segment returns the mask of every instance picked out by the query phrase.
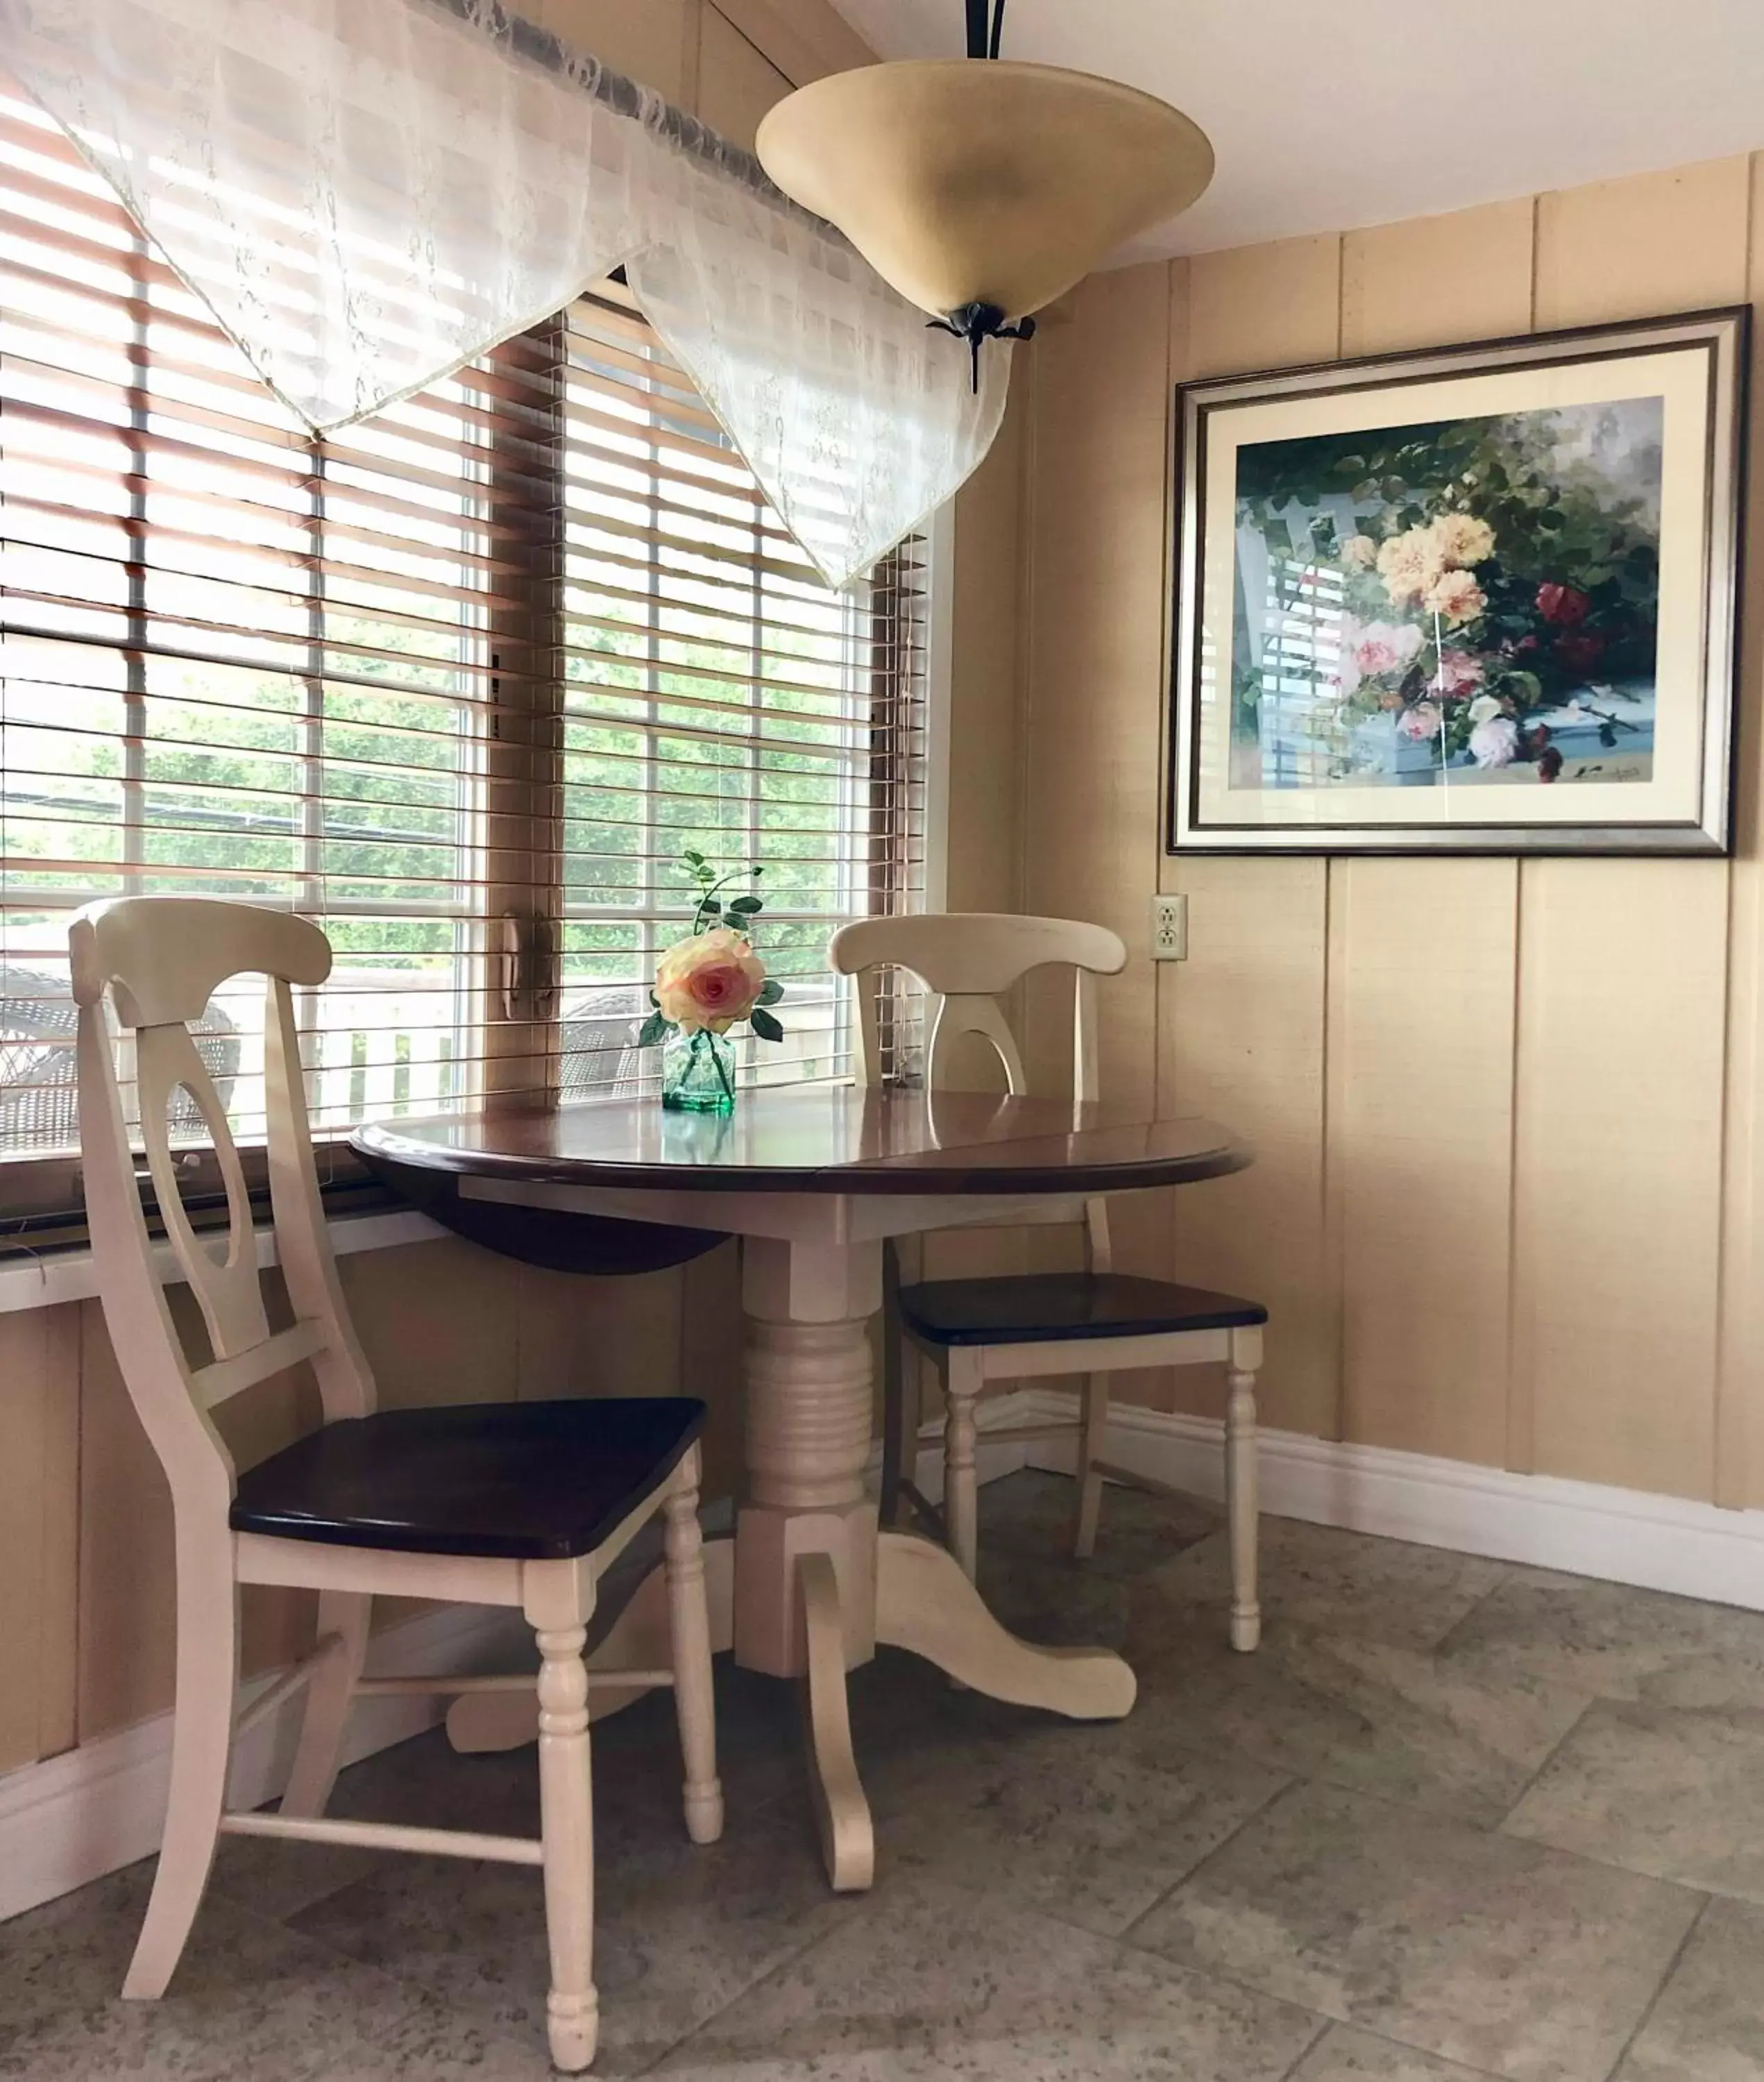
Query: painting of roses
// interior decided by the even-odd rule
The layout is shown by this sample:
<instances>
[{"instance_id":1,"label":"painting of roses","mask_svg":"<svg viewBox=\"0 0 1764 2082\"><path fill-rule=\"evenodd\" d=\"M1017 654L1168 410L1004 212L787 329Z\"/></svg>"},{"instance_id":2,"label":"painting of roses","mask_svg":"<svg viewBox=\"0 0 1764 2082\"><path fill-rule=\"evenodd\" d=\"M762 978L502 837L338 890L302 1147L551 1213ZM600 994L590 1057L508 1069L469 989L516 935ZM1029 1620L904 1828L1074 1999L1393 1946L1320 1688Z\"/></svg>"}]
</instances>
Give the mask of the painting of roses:
<instances>
[{"instance_id":1,"label":"painting of roses","mask_svg":"<svg viewBox=\"0 0 1764 2082\"><path fill-rule=\"evenodd\" d=\"M1728 729L1732 703L1733 549L1743 314L1720 314L1287 376L1216 381L1185 392L1185 576L1178 648L1174 842L1304 847L1711 850L1725 844Z\"/></svg>"}]
</instances>

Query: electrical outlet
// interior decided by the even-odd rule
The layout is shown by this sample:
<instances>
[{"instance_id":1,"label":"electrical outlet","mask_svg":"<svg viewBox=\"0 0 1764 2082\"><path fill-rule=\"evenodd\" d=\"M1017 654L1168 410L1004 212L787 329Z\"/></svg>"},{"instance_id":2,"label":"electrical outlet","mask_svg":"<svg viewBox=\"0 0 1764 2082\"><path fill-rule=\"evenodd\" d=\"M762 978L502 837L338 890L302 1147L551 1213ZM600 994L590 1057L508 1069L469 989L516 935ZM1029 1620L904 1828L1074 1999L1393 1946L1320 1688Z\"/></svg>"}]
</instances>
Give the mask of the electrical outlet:
<instances>
[{"instance_id":1,"label":"electrical outlet","mask_svg":"<svg viewBox=\"0 0 1764 2082\"><path fill-rule=\"evenodd\" d=\"M1158 961L1178 961L1188 959L1188 902L1185 894L1157 895L1153 900L1152 929L1152 959Z\"/></svg>"}]
</instances>

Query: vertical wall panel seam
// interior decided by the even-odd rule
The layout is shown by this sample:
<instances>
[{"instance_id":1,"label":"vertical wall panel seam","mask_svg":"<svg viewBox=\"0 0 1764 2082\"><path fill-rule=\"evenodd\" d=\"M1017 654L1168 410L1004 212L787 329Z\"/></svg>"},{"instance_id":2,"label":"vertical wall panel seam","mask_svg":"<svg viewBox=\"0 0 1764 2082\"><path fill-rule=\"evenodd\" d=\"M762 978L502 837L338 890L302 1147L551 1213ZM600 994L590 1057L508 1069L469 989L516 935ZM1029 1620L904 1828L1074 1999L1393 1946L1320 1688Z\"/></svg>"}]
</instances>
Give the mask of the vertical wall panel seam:
<instances>
[{"instance_id":1,"label":"vertical wall panel seam","mask_svg":"<svg viewBox=\"0 0 1764 2082\"><path fill-rule=\"evenodd\" d=\"M1736 1181L1741 1198L1738 1245L1743 1246L1755 1234L1758 1183L1753 1148L1735 1148L1734 1080L1756 1068L1758 976L1756 908L1751 919L1752 946L1741 946L1748 924L1739 871L1739 855L1748 845L1756 854L1759 833L1741 826L1737 817L1744 799L1737 764L1732 852L1726 865L1723 1039L1716 1277L1716 1355L1710 1495L1719 1506L1743 1508L1749 1490L1747 1382L1735 1381L1736 1360L1756 1363L1752 1339L1737 1332L1728 1311L1735 1300L1730 1224ZM1749 301L1758 283L1757 154L1748 155L1745 234L1745 288ZM1755 478L1743 485L1739 537L1743 560L1755 494ZM1737 1015L1751 1024L1750 1037L1736 1034L1736 983L1742 979L1745 990ZM1756 1139L1750 1111L1758 1104L1755 1090L1740 1115L1740 1127ZM1755 765L1759 748L1740 733L1739 755ZM1756 669L1742 630L1739 672ZM1748 391L1746 435L1756 424L1759 400ZM1756 388L1758 347L1753 343L1748 376ZM1742 722L1743 691L1735 702L1736 727Z\"/></svg>"},{"instance_id":2,"label":"vertical wall panel seam","mask_svg":"<svg viewBox=\"0 0 1764 2082\"><path fill-rule=\"evenodd\" d=\"M1340 858L1328 858L1324 866L1322 976L1320 1182L1322 1196L1320 1237L1324 1262L1320 1271L1330 1317L1337 1439L1349 1438L1351 1408L1349 1371L1343 1191L1345 1169L1335 1139L1345 1109L1337 1104L1337 1080L1348 1073L1347 1062L1337 1063L1341 1006L1338 995L1347 963L1337 959L1351 927L1350 881L1347 863ZM1335 359L1341 360L1345 354L1345 289L1349 235L1343 233L1337 237ZM1338 900L1341 908L1342 946L1338 951L1336 928Z\"/></svg>"},{"instance_id":3,"label":"vertical wall panel seam","mask_svg":"<svg viewBox=\"0 0 1764 2082\"><path fill-rule=\"evenodd\" d=\"M1530 1473L1535 1468L1535 1447L1530 1339L1522 1339L1519 1308L1520 1158L1521 1048L1527 863L1522 855L1514 860L1512 1009L1509 1123L1509 1141L1507 1215L1507 1372L1504 1462L1509 1471ZM1543 195L1531 196L1527 319L1530 331L1538 328Z\"/></svg>"},{"instance_id":4,"label":"vertical wall panel seam","mask_svg":"<svg viewBox=\"0 0 1764 2082\"><path fill-rule=\"evenodd\" d=\"M697 115L701 94L704 18L708 0L683 0L680 25L681 107L689 113Z\"/></svg>"},{"instance_id":5,"label":"vertical wall panel seam","mask_svg":"<svg viewBox=\"0 0 1764 2082\"><path fill-rule=\"evenodd\" d=\"M1520 1291L1519 1233L1521 998L1524 970L1525 887L1524 862L1515 861L1513 880L1513 971L1509 1057L1509 1155L1507 1209L1507 1326L1504 1464L1509 1472L1532 1473L1535 1457L1531 1406L1529 1342L1522 1351L1518 1305Z\"/></svg>"},{"instance_id":6,"label":"vertical wall panel seam","mask_svg":"<svg viewBox=\"0 0 1764 2082\"><path fill-rule=\"evenodd\" d=\"M74 1494L77 1511L84 1495L84 1451L86 1435L83 1403L86 1369L86 1343L89 1320L84 1309L76 1309L70 1321L72 1386L75 1403L74 1422ZM69 1746L78 1741L78 1684L84 1605L82 1594L83 1549L76 1522L71 1547L74 1573L71 1606L74 1625L73 1652L69 1664L70 1696L66 1717Z\"/></svg>"}]
</instances>

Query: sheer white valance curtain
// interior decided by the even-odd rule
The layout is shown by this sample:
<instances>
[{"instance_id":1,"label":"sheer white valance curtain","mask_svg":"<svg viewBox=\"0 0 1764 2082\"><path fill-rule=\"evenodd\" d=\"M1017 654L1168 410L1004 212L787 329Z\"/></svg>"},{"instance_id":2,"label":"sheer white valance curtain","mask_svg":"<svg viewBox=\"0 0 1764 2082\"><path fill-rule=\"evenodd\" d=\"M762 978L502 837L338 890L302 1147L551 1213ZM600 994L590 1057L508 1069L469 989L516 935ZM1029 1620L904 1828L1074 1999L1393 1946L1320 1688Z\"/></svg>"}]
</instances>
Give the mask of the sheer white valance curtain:
<instances>
[{"instance_id":1,"label":"sheer white valance curtain","mask_svg":"<svg viewBox=\"0 0 1764 2082\"><path fill-rule=\"evenodd\" d=\"M966 350L890 290L837 233L782 198L752 160L663 100L487 0L0 0L0 59L69 136L284 402L317 432L346 424L428 384L559 309L621 264L649 320L694 381L809 558L835 586L857 577L957 490L987 454L1004 411L1008 358L985 356L979 395L970 393Z\"/></svg>"}]
</instances>

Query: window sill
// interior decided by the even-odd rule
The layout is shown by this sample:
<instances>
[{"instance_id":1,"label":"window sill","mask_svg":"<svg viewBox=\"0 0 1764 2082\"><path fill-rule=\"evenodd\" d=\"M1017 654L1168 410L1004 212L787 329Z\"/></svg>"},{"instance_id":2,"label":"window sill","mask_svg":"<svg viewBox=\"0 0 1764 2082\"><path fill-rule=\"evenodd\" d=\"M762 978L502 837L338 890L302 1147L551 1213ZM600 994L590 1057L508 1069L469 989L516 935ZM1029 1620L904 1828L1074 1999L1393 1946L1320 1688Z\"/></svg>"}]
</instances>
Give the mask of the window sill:
<instances>
[{"instance_id":1,"label":"window sill","mask_svg":"<svg viewBox=\"0 0 1764 2082\"><path fill-rule=\"evenodd\" d=\"M0 1254L0 1315L97 1297L99 1290L93 1254L89 1246L78 1245L33 1252L15 1245ZM406 1207L331 1217L329 1226L334 1250L339 1257L441 1237L448 1233L424 1216ZM155 1245L156 1262L165 1281L175 1282L181 1275L170 1244L161 1242ZM258 1262L262 1268L276 1263L274 1234L266 1223L256 1230Z\"/></svg>"}]
</instances>

